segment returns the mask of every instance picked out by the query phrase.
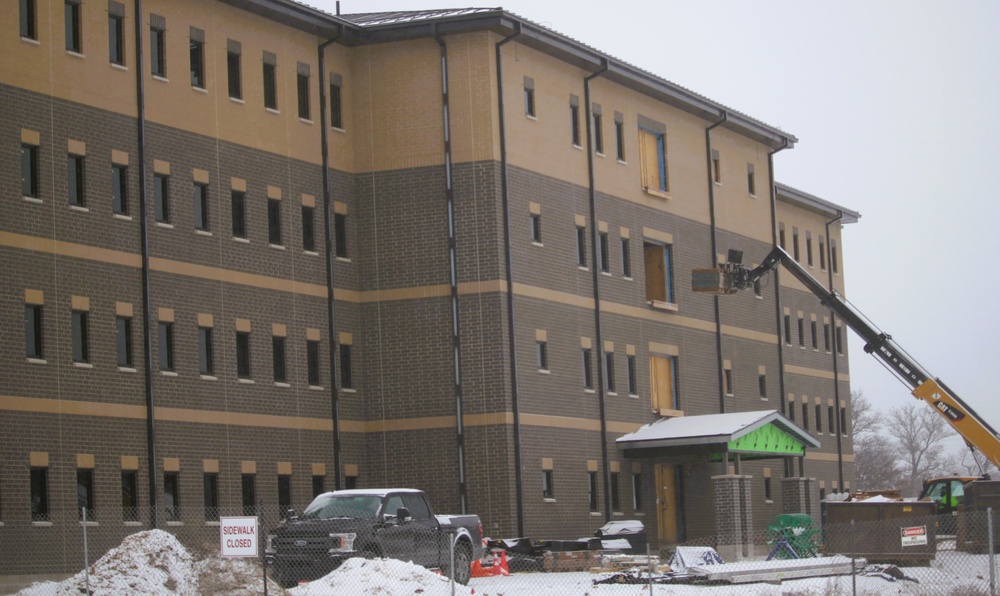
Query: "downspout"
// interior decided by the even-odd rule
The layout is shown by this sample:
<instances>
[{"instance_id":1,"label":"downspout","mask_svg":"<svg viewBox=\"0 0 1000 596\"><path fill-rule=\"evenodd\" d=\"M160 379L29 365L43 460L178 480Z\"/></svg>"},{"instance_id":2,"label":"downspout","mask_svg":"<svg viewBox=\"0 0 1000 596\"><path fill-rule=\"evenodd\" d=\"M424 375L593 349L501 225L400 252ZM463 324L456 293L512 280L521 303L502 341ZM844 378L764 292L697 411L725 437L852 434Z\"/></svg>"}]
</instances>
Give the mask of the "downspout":
<instances>
[{"instance_id":1,"label":"downspout","mask_svg":"<svg viewBox=\"0 0 1000 596\"><path fill-rule=\"evenodd\" d=\"M517 536L524 536L524 512L519 410L518 401L518 385L516 352L512 262L509 193L509 166L507 158L504 102L503 95L502 46L521 35L521 22L516 22L515 33L496 43L495 50L498 103L498 124L500 140L501 182L504 234L504 245L506 276L509 344L509 357L513 427L515 486L515 494L517 514Z\"/></svg>"},{"instance_id":2,"label":"downspout","mask_svg":"<svg viewBox=\"0 0 1000 596\"><path fill-rule=\"evenodd\" d=\"M713 266L717 266L718 245L716 213L714 187L715 183L713 171L711 140L711 130L727 122L729 113L723 110L722 119L708 126L705 131L705 135L709 198L711 238L711 262ZM724 366L723 352L720 296L714 296L714 308L717 363L719 395L719 413L726 413L725 395Z\"/></svg>"},{"instance_id":3,"label":"downspout","mask_svg":"<svg viewBox=\"0 0 1000 596\"><path fill-rule=\"evenodd\" d=\"M336 365L334 274L333 232L331 192L330 188L328 126L325 57L325 49L343 35L343 28L341 24L337 35L318 45L318 58L320 99L322 191L323 195L326 274L327 292L327 330L329 341L329 357L334 473L334 489L338 491L341 487L341 449L339 403L339 395L337 387Z\"/></svg>"},{"instance_id":4,"label":"downspout","mask_svg":"<svg viewBox=\"0 0 1000 596\"><path fill-rule=\"evenodd\" d=\"M150 528L158 528L157 483L155 417L155 403L152 379L151 295L150 282L148 222L147 217L146 166L145 136L143 41L142 29L143 21L142 4L141 0L134 0L134 14L135 28L137 137L139 172L139 219L141 251L141 272L143 315L142 321L144 348L144 375L146 416L148 481L149 486Z\"/></svg>"},{"instance_id":5,"label":"downspout","mask_svg":"<svg viewBox=\"0 0 1000 596\"><path fill-rule=\"evenodd\" d=\"M834 412L836 421L838 477L840 490L844 491L843 452L843 431L841 417L841 405L839 385L838 345L833 345L832 355L834 380L834 392L835 408ZM832 252L830 237L830 229L832 224L840 222L843 218L843 211L838 209L838 216L826 223L828 278L829 287L830 291L834 291L833 269L831 260ZM836 331L836 316L834 311L830 308L831 324L831 330ZM837 344L837 336L834 332L834 343Z\"/></svg>"},{"instance_id":6,"label":"downspout","mask_svg":"<svg viewBox=\"0 0 1000 596\"><path fill-rule=\"evenodd\" d=\"M781 411L782 415L787 415L786 404L787 397L786 392L784 362L784 348L782 334L783 316L781 301L779 270L774 268L775 311L778 334L778 346L779 392ZM772 246L778 246L778 227L776 207L776 194L773 157L776 153L787 148L789 144L787 138L783 138L783 145L767 154L768 166L769 197L771 210ZM794 466L792 460L786 458L784 462L785 477L792 477ZM800 460L800 471L803 466Z\"/></svg>"},{"instance_id":7,"label":"downspout","mask_svg":"<svg viewBox=\"0 0 1000 596\"><path fill-rule=\"evenodd\" d=\"M607 436L607 420L605 382L605 357L602 330L600 300L600 274L597 257L598 251L598 231L596 209L596 200L592 122L590 92L590 82L608 71L608 59L602 59L602 68L584 79L584 92L587 146L588 183L591 238L591 254L595 325L598 360L598 395L600 419L600 434L603 476L605 521L611 521L612 511L610 496L610 472Z\"/></svg>"},{"instance_id":8,"label":"downspout","mask_svg":"<svg viewBox=\"0 0 1000 596\"><path fill-rule=\"evenodd\" d=\"M435 38L440 48L442 87L442 115L443 121L447 219L448 225L448 243L450 270L452 325L452 340L454 379L454 393L456 420L456 445L458 460L460 513L467 513L468 492L466 471L463 402L460 349L461 343L459 320L457 265L452 159L450 136L450 110L448 86L448 61L447 46L443 39L437 32L437 25L434 24Z\"/></svg>"}]
</instances>

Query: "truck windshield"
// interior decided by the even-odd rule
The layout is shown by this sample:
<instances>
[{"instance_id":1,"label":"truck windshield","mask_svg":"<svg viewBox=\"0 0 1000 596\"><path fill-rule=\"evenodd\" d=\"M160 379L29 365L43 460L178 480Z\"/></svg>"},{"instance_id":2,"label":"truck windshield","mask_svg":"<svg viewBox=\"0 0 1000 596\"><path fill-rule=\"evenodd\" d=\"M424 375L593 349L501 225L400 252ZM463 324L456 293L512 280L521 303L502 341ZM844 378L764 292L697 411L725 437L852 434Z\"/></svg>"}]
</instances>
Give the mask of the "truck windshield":
<instances>
[{"instance_id":1,"label":"truck windshield","mask_svg":"<svg viewBox=\"0 0 1000 596\"><path fill-rule=\"evenodd\" d=\"M321 495L314 500L303 512L299 519L361 518L367 518L374 517L381 503L381 497L372 495L351 495L347 496Z\"/></svg>"}]
</instances>

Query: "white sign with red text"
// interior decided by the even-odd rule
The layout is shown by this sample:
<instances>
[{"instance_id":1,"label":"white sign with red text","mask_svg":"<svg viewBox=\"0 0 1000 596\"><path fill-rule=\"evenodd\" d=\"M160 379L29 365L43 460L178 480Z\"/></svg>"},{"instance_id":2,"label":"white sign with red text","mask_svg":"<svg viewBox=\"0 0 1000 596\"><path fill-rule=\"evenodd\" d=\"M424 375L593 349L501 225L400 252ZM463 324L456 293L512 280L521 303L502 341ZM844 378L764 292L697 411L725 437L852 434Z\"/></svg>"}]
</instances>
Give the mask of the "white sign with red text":
<instances>
[{"instance_id":1,"label":"white sign with red text","mask_svg":"<svg viewBox=\"0 0 1000 596\"><path fill-rule=\"evenodd\" d=\"M258 557L258 521L256 517L220 517L220 545L221 555L225 557Z\"/></svg>"},{"instance_id":2,"label":"white sign with red text","mask_svg":"<svg viewBox=\"0 0 1000 596\"><path fill-rule=\"evenodd\" d=\"M925 526L920 526L918 527L907 527L901 528L901 539L903 547L925 545L927 544L927 534Z\"/></svg>"}]
</instances>

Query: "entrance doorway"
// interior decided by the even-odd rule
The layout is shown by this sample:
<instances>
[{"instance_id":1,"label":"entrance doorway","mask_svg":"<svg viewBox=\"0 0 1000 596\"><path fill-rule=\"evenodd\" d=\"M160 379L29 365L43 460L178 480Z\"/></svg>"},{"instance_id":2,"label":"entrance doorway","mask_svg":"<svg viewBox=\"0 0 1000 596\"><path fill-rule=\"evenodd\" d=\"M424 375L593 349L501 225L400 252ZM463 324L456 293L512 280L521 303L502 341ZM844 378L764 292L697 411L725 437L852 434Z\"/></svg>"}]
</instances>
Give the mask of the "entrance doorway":
<instances>
[{"instance_id":1,"label":"entrance doorway","mask_svg":"<svg viewBox=\"0 0 1000 596\"><path fill-rule=\"evenodd\" d=\"M655 464L655 473L657 505L658 542L662 545L678 543L681 539L681 484L681 467L670 464Z\"/></svg>"}]
</instances>

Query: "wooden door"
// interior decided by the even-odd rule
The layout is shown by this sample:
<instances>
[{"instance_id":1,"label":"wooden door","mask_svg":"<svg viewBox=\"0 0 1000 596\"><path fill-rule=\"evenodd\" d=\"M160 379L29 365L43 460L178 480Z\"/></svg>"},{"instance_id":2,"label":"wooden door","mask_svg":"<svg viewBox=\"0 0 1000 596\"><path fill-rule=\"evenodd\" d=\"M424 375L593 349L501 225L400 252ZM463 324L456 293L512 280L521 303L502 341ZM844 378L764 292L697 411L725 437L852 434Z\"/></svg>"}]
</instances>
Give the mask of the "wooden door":
<instances>
[{"instance_id":1,"label":"wooden door","mask_svg":"<svg viewBox=\"0 0 1000 596\"><path fill-rule=\"evenodd\" d=\"M674 465L664 464L655 464L655 471L657 506L657 517L659 545L674 544L678 542L678 533L679 505L677 481L677 469Z\"/></svg>"}]
</instances>

